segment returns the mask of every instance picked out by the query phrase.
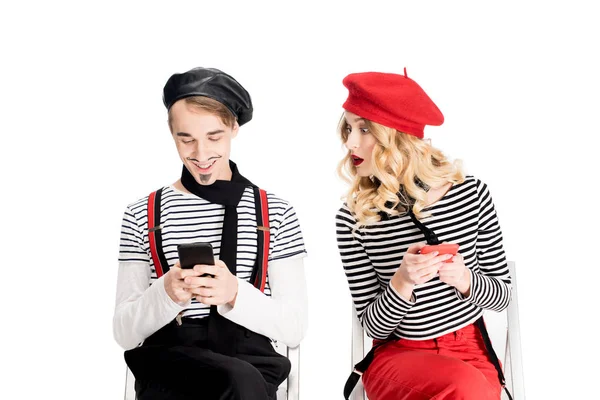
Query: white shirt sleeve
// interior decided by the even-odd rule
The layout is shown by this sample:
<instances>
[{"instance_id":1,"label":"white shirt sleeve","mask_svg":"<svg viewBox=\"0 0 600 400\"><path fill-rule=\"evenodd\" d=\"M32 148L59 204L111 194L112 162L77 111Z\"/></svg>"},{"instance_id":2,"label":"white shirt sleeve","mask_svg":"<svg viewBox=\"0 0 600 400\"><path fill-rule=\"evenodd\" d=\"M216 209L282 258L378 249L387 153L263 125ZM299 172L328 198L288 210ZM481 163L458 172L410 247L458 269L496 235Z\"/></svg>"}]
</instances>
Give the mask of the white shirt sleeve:
<instances>
[{"instance_id":1,"label":"white shirt sleeve","mask_svg":"<svg viewBox=\"0 0 600 400\"><path fill-rule=\"evenodd\" d=\"M306 282L303 258L286 258L270 262L268 272L271 297L265 295L248 282L238 278L238 292L234 308L227 304L218 306L218 312L226 318L255 332L275 340L280 341L289 347L297 347L306 333L308 322L308 306Z\"/></svg>"},{"instance_id":2,"label":"white shirt sleeve","mask_svg":"<svg viewBox=\"0 0 600 400\"><path fill-rule=\"evenodd\" d=\"M120 262L117 282L116 305L113 320L113 335L118 344L126 350L134 348L140 344L148 337L174 319L180 311L184 310L189 304L180 305L173 301L166 292L164 286L164 276L158 279L150 287L150 266L144 262Z\"/></svg>"}]
</instances>

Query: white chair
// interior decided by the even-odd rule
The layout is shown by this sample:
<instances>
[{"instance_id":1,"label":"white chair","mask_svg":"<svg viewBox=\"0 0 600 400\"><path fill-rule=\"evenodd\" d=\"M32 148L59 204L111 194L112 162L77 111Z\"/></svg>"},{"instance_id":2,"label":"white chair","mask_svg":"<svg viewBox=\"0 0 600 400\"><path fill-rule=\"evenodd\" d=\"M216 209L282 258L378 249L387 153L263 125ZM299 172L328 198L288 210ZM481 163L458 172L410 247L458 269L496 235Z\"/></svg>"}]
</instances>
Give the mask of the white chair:
<instances>
[{"instance_id":1,"label":"white chair","mask_svg":"<svg viewBox=\"0 0 600 400\"><path fill-rule=\"evenodd\" d=\"M277 392L277 400L299 400L299 385L300 351L300 345L294 348L290 348L280 343L275 344L275 349L281 354L285 356L290 360L291 366L291 370L287 379L280 386Z\"/></svg>"},{"instance_id":2,"label":"white chair","mask_svg":"<svg viewBox=\"0 0 600 400\"><path fill-rule=\"evenodd\" d=\"M274 345L276 351L285 356L287 356L291 363L291 371L288 377L280 386L277 392L277 400L299 400L299 375L300 357L299 346L294 348L290 348L280 343ZM134 385L135 379L131 371L127 367L126 374L125 393L124 400L136 400Z\"/></svg>"},{"instance_id":3,"label":"white chair","mask_svg":"<svg viewBox=\"0 0 600 400\"><path fill-rule=\"evenodd\" d=\"M519 315L518 311L517 280L514 262L509 260L508 264L512 281L512 299L508 308L501 313L485 311L484 317L489 334L498 358L503 361L504 373L506 381L506 386L515 400L525 400L521 350ZM372 340L366 336L358 319L353 305L352 308L352 337L351 370L355 369L354 365L363 359L372 346ZM360 379L349 399L354 400L367 400L361 380ZM506 393L502 391L502 399L507 399Z\"/></svg>"}]
</instances>

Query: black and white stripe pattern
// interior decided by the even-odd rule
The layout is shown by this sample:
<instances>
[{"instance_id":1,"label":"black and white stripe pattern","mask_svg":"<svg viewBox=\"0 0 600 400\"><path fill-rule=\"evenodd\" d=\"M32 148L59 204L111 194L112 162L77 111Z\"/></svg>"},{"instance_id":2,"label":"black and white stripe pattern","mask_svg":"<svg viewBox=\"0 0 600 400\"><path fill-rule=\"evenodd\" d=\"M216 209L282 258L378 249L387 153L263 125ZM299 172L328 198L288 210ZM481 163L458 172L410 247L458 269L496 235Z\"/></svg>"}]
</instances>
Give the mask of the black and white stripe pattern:
<instances>
[{"instance_id":1,"label":"black and white stripe pattern","mask_svg":"<svg viewBox=\"0 0 600 400\"><path fill-rule=\"evenodd\" d=\"M177 244L201 241L211 243L214 249L215 256L219 257L222 228L224 216L224 206L210 203L206 200L177 190L172 187L165 187L162 194L161 209L162 240L163 250L169 266L173 266L178 259ZM306 253L302 235L295 211L289 203L267 192L271 237L270 242L269 261L288 258L303 257ZM129 205L124 214L121 232L119 262L146 262L151 270L150 285L156 281L157 276L150 254L148 235L147 204L148 196ZM238 236L237 277L249 281L255 264L257 253L257 235L254 200L254 194L252 188L247 188L237 208L238 216ZM208 315L209 307L198 302L194 299L190 307L183 312L185 317L203 317ZM268 276L264 294L270 295Z\"/></svg>"},{"instance_id":2,"label":"black and white stripe pattern","mask_svg":"<svg viewBox=\"0 0 600 400\"><path fill-rule=\"evenodd\" d=\"M503 247L500 227L491 196L485 184L469 175L464 182L453 186L443 198L426 209L433 215L421 221L433 230L441 241L460 244L459 253L463 255L467 267L471 270L472 284L469 298L465 298L459 291L435 278L424 284L416 286L414 290L414 303L406 301L394 290L389 281L401 263L404 255L410 245L419 242L425 242L424 236L407 215L398 216L355 230L356 220L345 205L340 209L336 217L338 247L358 316L368 335L377 339L387 339L390 335L415 340L424 340L434 338L461 328L475 321L485 309L500 311L509 305L511 294L511 281Z\"/></svg>"}]
</instances>

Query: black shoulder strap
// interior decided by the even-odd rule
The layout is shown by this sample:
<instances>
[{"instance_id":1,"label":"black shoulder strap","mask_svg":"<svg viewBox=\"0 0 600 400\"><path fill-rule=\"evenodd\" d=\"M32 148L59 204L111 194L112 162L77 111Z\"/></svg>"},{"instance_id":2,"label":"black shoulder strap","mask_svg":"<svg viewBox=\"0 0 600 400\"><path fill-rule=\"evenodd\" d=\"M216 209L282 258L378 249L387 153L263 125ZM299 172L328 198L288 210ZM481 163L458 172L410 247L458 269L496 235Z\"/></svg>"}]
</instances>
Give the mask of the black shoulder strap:
<instances>
[{"instance_id":1,"label":"black shoulder strap","mask_svg":"<svg viewBox=\"0 0 600 400\"><path fill-rule=\"evenodd\" d=\"M481 332L484 343L491 360L497 371L499 380L501 384L508 396L509 400L512 400L512 397L505 385L505 378L498 358L493 348L483 317L480 317L475 323L475 324Z\"/></svg>"},{"instance_id":2,"label":"black shoulder strap","mask_svg":"<svg viewBox=\"0 0 600 400\"><path fill-rule=\"evenodd\" d=\"M344 387L344 399L348 400L359 379L373 361L374 357L375 350L382 345L388 342L391 339L389 338L375 345L374 345L364 358L359 362L355 365L354 369L348 378Z\"/></svg>"},{"instance_id":3,"label":"black shoulder strap","mask_svg":"<svg viewBox=\"0 0 600 400\"><path fill-rule=\"evenodd\" d=\"M424 235L428 245L435 245L440 244L440 241L435 233L431 229L427 227L420 221L416 217L412 209L412 204L408 208L408 213L412 221L417 227Z\"/></svg>"}]
</instances>

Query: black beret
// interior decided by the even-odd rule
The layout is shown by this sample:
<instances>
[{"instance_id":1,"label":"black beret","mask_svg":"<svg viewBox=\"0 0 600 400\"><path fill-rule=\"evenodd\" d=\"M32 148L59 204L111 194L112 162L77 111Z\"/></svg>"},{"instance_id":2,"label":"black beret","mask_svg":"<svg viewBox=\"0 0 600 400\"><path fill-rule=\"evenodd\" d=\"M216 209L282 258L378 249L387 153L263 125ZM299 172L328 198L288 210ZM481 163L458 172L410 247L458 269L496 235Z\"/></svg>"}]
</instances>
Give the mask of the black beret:
<instances>
[{"instance_id":1,"label":"black beret","mask_svg":"<svg viewBox=\"0 0 600 400\"><path fill-rule=\"evenodd\" d=\"M163 89L163 101L168 111L176 101L184 98L194 96L203 96L211 98L225 105L233 114L237 119L239 125L241 126L252 119L253 108L249 93L231 76L215 68L205 68L199 67L190 70L184 73L173 74L168 80Z\"/></svg>"}]
</instances>

